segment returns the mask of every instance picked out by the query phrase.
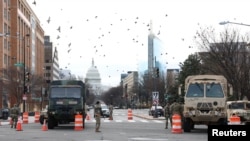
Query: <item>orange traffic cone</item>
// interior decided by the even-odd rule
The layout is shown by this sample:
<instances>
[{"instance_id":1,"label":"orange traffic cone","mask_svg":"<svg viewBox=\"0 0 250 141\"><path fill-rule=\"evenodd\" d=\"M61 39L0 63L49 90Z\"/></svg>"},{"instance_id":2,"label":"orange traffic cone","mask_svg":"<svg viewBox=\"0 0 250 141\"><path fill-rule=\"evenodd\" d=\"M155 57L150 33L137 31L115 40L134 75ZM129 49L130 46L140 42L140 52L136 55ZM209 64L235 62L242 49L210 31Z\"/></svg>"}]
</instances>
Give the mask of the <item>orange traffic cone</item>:
<instances>
[{"instance_id":1,"label":"orange traffic cone","mask_svg":"<svg viewBox=\"0 0 250 141\"><path fill-rule=\"evenodd\" d=\"M18 119L17 126L16 127L16 131L23 131L22 126L21 119Z\"/></svg>"},{"instance_id":2,"label":"orange traffic cone","mask_svg":"<svg viewBox=\"0 0 250 141\"><path fill-rule=\"evenodd\" d=\"M42 131L47 131L48 129L46 123L46 121L45 118L42 126Z\"/></svg>"},{"instance_id":3,"label":"orange traffic cone","mask_svg":"<svg viewBox=\"0 0 250 141\"><path fill-rule=\"evenodd\" d=\"M82 115L78 114L76 115L75 116L75 129L73 130L79 131L83 130L83 122Z\"/></svg>"},{"instance_id":4,"label":"orange traffic cone","mask_svg":"<svg viewBox=\"0 0 250 141\"><path fill-rule=\"evenodd\" d=\"M132 110L130 109L128 109L128 120L132 120L133 118Z\"/></svg>"},{"instance_id":5,"label":"orange traffic cone","mask_svg":"<svg viewBox=\"0 0 250 141\"><path fill-rule=\"evenodd\" d=\"M172 117L172 133L182 133L182 129L181 116L178 114L174 114Z\"/></svg>"}]
</instances>

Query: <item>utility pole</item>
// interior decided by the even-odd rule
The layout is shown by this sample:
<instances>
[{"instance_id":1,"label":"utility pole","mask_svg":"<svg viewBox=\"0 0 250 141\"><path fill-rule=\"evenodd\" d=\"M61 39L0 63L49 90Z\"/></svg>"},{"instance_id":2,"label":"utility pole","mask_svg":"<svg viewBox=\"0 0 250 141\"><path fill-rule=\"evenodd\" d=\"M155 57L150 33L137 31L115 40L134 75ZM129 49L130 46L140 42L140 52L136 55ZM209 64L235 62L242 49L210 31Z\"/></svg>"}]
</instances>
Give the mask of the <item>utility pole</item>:
<instances>
[{"instance_id":1,"label":"utility pole","mask_svg":"<svg viewBox=\"0 0 250 141\"><path fill-rule=\"evenodd\" d=\"M26 104L26 100L27 98L26 93L28 89L28 87L26 85L26 49L25 45L26 47L25 41L26 43L26 37L30 36L28 35L30 34L26 34L23 38L23 56L24 54L23 59L23 76L24 74L23 79L23 113L25 112Z\"/></svg>"},{"instance_id":2,"label":"utility pole","mask_svg":"<svg viewBox=\"0 0 250 141\"><path fill-rule=\"evenodd\" d=\"M157 97L158 93L156 90L157 90L156 85L156 80L158 76L157 70L158 72L159 70L160 69L156 67L156 57L155 55L154 62L153 74L154 84L154 91L152 92L153 102L154 104L155 102L155 107L154 118L158 118L157 108L158 104L158 95Z\"/></svg>"}]
</instances>

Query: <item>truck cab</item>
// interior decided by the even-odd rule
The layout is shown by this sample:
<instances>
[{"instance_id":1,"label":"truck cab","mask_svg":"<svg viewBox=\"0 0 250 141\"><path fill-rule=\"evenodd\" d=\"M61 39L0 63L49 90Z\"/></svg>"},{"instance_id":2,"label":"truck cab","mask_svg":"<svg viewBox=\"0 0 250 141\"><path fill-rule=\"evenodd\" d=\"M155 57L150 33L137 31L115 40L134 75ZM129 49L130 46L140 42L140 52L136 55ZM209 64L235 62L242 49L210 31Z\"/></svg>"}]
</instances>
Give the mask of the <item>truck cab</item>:
<instances>
[{"instance_id":1,"label":"truck cab","mask_svg":"<svg viewBox=\"0 0 250 141\"><path fill-rule=\"evenodd\" d=\"M246 100L238 100L236 101L227 101L227 112L228 122L230 122L230 118L232 115L236 115L236 116L240 117L240 120L242 124L243 124L249 125L250 123L250 101Z\"/></svg>"},{"instance_id":2,"label":"truck cab","mask_svg":"<svg viewBox=\"0 0 250 141\"><path fill-rule=\"evenodd\" d=\"M185 81L184 94L183 117L183 126L184 132L190 132L194 127L194 125L220 125L227 124L227 118L226 103L228 96L232 94L232 90L225 77L221 75L193 75L187 77ZM179 88L179 93L181 96L181 85Z\"/></svg>"}]
</instances>

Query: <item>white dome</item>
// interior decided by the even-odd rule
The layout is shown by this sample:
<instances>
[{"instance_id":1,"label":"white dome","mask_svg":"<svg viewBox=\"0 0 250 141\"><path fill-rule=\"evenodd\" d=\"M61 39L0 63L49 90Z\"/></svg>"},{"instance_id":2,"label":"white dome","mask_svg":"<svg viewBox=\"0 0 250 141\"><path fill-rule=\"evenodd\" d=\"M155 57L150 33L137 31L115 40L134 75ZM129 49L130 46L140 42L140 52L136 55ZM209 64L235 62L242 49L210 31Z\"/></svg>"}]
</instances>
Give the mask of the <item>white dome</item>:
<instances>
[{"instance_id":1,"label":"white dome","mask_svg":"<svg viewBox=\"0 0 250 141\"><path fill-rule=\"evenodd\" d=\"M101 80L99 72L96 66L94 66L94 62L92 59L92 65L88 70L86 75L86 79L91 80L89 81L96 80Z\"/></svg>"},{"instance_id":2,"label":"white dome","mask_svg":"<svg viewBox=\"0 0 250 141\"><path fill-rule=\"evenodd\" d=\"M94 66L93 66L89 68L86 75L86 78L91 79L96 79L94 78L99 79L100 79L100 75L98 69Z\"/></svg>"}]
</instances>

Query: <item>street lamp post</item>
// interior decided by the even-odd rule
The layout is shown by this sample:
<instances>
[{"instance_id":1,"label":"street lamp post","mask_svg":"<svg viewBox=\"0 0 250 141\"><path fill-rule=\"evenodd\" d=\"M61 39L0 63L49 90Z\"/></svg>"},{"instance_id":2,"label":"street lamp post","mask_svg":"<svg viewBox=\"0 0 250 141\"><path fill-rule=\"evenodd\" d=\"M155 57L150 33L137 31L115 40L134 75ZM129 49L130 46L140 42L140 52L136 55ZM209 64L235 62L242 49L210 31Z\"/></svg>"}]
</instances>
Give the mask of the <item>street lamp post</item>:
<instances>
[{"instance_id":1,"label":"street lamp post","mask_svg":"<svg viewBox=\"0 0 250 141\"><path fill-rule=\"evenodd\" d=\"M26 50L25 48L26 48L25 44L26 46L25 41L26 43L26 38L24 38L29 36L29 34L26 34L23 38L23 56L24 54L23 61L23 76L24 74L23 79L23 114L25 112L26 104L26 92L28 88L27 86L26 88L26 68L25 70L26 66L26 52L25 54Z\"/></svg>"},{"instance_id":2,"label":"street lamp post","mask_svg":"<svg viewBox=\"0 0 250 141\"><path fill-rule=\"evenodd\" d=\"M246 24L234 22L227 21L224 21L219 23L221 25L230 24L234 24L246 26L250 26L249 24Z\"/></svg>"}]
</instances>

